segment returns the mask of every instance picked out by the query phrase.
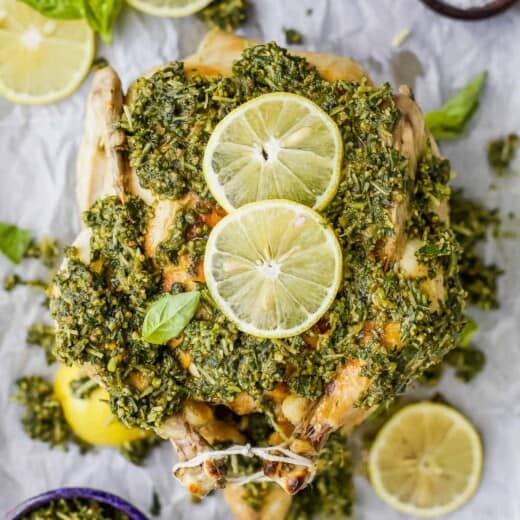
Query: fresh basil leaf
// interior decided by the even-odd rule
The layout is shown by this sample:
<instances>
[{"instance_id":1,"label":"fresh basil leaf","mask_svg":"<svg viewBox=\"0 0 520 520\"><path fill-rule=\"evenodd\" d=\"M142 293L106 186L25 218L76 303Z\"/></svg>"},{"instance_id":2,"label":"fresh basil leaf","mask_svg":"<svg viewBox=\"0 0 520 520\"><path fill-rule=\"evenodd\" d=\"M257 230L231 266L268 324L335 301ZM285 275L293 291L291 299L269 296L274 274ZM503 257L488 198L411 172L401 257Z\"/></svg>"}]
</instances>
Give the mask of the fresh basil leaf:
<instances>
[{"instance_id":1,"label":"fresh basil leaf","mask_svg":"<svg viewBox=\"0 0 520 520\"><path fill-rule=\"evenodd\" d=\"M459 343L460 347L468 347L474 335L478 330L478 326L476 322L472 319L466 315L466 322L459 336Z\"/></svg>"},{"instance_id":2,"label":"fresh basil leaf","mask_svg":"<svg viewBox=\"0 0 520 520\"><path fill-rule=\"evenodd\" d=\"M9 224L3 223L0 222L0 250L8 259L17 264L21 261L30 244L32 237L30 232Z\"/></svg>"},{"instance_id":3,"label":"fresh basil leaf","mask_svg":"<svg viewBox=\"0 0 520 520\"><path fill-rule=\"evenodd\" d=\"M464 134L466 125L477 108L479 104L479 95L484 85L487 75L487 71L484 71L469 82L438 110L430 112L425 115L425 119L426 125L436 139L443 140L454 139Z\"/></svg>"},{"instance_id":4,"label":"fresh basil leaf","mask_svg":"<svg viewBox=\"0 0 520 520\"><path fill-rule=\"evenodd\" d=\"M112 27L121 10L123 4L123 0L83 0L83 10L84 16L92 29L100 34L101 38L108 44L110 44L112 40Z\"/></svg>"},{"instance_id":5,"label":"fresh basil leaf","mask_svg":"<svg viewBox=\"0 0 520 520\"><path fill-rule=\"evenodd\" d=\"M83 18L83 0L21 0L21 1L37 11L41 14L47 17L57 19L76 19Z\"/></svg>"},{"instance_id":6,"label":"fresh basil leaf","mask_svg":"<svg viewBox=\"0 0 520 520\"><path fill-rule=\"evenodd\" d=\"M199 304L200 298L200 293L196 291L172 295L167 293L161 297L150 306L146 314L143 325L142 336L145 341L155 344L165 344L171 339L179 335L193 317Z\"/></svg>"}]
</instances>

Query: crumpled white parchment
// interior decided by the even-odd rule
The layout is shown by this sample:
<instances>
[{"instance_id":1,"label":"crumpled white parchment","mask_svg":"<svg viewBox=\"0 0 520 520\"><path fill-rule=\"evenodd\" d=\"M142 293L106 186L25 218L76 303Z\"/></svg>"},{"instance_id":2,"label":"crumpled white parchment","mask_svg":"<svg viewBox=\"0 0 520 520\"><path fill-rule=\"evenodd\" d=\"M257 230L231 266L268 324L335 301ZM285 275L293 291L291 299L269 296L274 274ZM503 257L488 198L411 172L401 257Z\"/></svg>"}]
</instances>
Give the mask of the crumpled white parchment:
<instances>
[{"instance_id":1,"label":"crumpled white parchment","mask_svg":"<svg viewBox=\"0 0 520 520\"><path fill-rule=\"evenodd\" d=\"M296 28L305 35L305 48L353 56L368 68L375 81L403 82L415 80L416 98L426 111L437 107L460 86L484 68L490 72L482 103L465 138L441 146L458 174L455 184L466 187L468 193L500 208L502 215L518 210L520 198L520 177L494 178L486 165L485 144L491 138L520 129L520 54L518 47L520 28L520 3L499 17L484 21L467 23L448 19L431 12L418 0L255 0L255 14L241 32L259 40L284 42L282 27ZM47 316L40 297L21 287L11 294L0 291L0 511L5 511L31 495L60 486L92 486L118 493L147 512L154 488L158 490L163 505L161 519L222 519L231 517L218 493L199 504L190 503L183 488L169 476L174 454L168 445L155 452L144 468L136 468L109 449L80 457L75 447L64 453L28 439L19 425L20 408L10 401L16 378L29 373L53 374L39 348L25 346L26 327ZM482 484L473 501L452 516L458 520L520 520L520 280L518 276L520 240L503 240L485 245L486 259L497 262L507 271L500 281L501 310L493 312L474 312L481 329L475 341L486 350L486 370L467 386L447 375L439 388L445 397L465 412L482 433L485 446L485 463ZM0 99L0 221L15 223L39 235L55 236L64 244L70 242L80 226L74 196L76 152L81 134L84 105L89 85L88 79L81 89L63 102L43 107L16 106ZM126 7L116 25L112 47L99 46L98 55L103 56L118 70L126 87L138 75L156 65L193 53L206 28L194 18L178 20L153 18ZM404 518L385 506L361 477L357 482L359 496L356 517L367 520ZM14 270L28 277L40 270L34 261L15 268L2 256L0 260L0 277ZM411 35L398 49L389 43L403 29L411 29ZM518 219L506 219L507 229L520 231ZM400 67L405 61L410 72Z\"/></svg>"}]
</instances>

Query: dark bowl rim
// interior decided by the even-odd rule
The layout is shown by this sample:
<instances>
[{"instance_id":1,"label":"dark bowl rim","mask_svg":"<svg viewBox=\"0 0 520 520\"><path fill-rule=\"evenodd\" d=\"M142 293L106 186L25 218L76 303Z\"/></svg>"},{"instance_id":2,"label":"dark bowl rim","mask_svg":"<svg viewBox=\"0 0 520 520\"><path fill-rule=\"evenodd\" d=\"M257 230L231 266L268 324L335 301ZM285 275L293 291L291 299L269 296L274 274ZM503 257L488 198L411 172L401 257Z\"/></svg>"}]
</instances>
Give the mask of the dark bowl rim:
<instances>
[{"instance_id":1,"label":"dark bowl rim","mask_svg":"<svg viewBox=\"0 0 520 520\"><path fill-rule=\"evenodd\" d=\"M91 499L103 504L108 505L120 512L126 514L130 520L150 520L141 511L124 499L116 495L99 489L83 487L64 487L51 490L32 497L26 500L7 513L5 520L20 520L22 515L24 515L55 500L62 499L70 499L74 498Z\"/></svg>"},{"instance_id":2,"label":"dark bowl rim","mask_svg":"<svg viewBox=\"0 0 520 520\"><path fill-rule=\"evenodd\" d=\"M429 8L445 16L461 20L474 21L491 17L500 13L513 6L518 0L491 0L486 6L465 9L456 7L441 0L420 0Z\"/></svg>"}]
</instances>

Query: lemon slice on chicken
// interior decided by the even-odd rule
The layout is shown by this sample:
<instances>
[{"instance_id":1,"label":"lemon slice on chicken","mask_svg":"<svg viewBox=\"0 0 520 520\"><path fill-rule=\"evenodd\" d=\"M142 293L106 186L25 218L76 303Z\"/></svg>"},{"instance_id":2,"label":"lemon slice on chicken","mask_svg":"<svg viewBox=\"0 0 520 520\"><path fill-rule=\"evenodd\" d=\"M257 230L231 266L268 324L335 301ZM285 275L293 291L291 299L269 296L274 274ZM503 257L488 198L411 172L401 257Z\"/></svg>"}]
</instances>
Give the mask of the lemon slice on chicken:
<instances>
[{"instance_id":1,"label":"lemon slice on chicken","mask_svg":"<svg viewBox=\"0 0 520 520\"><path fill-rule=\"evenodd\" d=\"M0 93L13 103L42 104L57 101L69 95L78 88L90 69L95 49L93 32L84 20L53 20L45 17L21 2L14 0L0 0Z\"/></svg>"},{"instance_id":2,"label":"lemon slice on chicken","mask_svg":"<svg viewBox=\"0 0 520 520\"><path fill-rule=\"evenodd\" d=\"M211 294L220 308L241 330L254 336L274 338L294 336L307 330L322 317L334 300L342 278L342 256L340 247L334 232L318 214L306 206L285 200L272 200L249 204L222 219L211 232L205 253L204 266L207 284Z\"/></svg>"},{"instance_id":3,"label":"lemon slice on chicken","mask_svg":"<svg viewBox=\"0 0 520 520\"><path fill-rule=\"evenodd\" d=\"M238 107L224 118L215 128L206 147L203 163L203 169L210 191L221 206L229 213L250 202L271 199L288 199L321 210L333 199L339 185L343 151L342 139L337 125L321 108L305 97L282 92L262 95Z\"/></svg>"}]
</instances>

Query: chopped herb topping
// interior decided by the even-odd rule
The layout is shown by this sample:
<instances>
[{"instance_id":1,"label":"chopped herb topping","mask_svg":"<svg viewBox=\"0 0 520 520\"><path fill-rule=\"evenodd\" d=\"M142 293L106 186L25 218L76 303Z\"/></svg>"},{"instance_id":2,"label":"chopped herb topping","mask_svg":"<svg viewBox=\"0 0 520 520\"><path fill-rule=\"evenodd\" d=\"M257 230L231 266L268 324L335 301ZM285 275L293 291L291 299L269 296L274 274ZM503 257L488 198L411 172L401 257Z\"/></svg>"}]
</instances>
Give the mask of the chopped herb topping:
<instances>
[{"instance_id":1,"label":"chopped herb topping","mask_svg":"<svg viewBox=\"0 0 520 520\"><path fill-rule=\"evenodd\" d=\"M246 21L248 12L250 8L249 0L215 0L206 7L197 13L197 16L211 27L216 27L228 32L232 32L242 23Z\"/></svg>"},{"instance_id":2,"label":"chopped herb topping","mask_svg":"<svg viewBox=\"0 0 520 520\"><path fill-rule=\"evenodd\" d=\"M80 499L61 499L50 502L50 504L40 507L21 517L21 520L123 520L129 520L129 517L125 514L116 510L110 506L98 502L94 500Z\"/></svg>"},{"instance_id":3,"label":"chopped herb topping","mask_svg":"<svg viewBox=\"0 0 520 520\"><path fill-rule=\"evenodd\" d=\"M488 144L487 154L488 152L488 161L498 175L503 175L508 170L511 163L516 157L518 147L520 143L520 137L516 134L508 134L506 137L490 141Z\"/></svg>"},{"instance_id":4,"label":"chopped herb topping","mask_svg":"<svg viewBox=\"0 0 520 520\"><path fill-rule=\"evenodd\" d=\"M153 260L144 254L144 235L152 210L131 195L125 204L113 196L98 202L83 217L92 231L90 264L83 264L74 250L67 251L68 269L59 273L55 282L62 296L51 303L52 313L59 325L57 348L60 358L70 363L90 363L109 391L113 413L128 425L155 427L177 411L186 398L221 404L231 402L241 391L252 395L261 411L267 412L271 406L265 394L281 382L297 394L316 400L344 361L357 358L363 362L363 373L373 382L359 404L372 405L389 399L455 347L463 321L464 292L458 280L458 246L452 230L433 210L434 203L449 198L450 165L426 150L418 166L415 183L409 182L407 161L391 144L391 135L400 116L390 86L373 87L367 84L346 81L326 82L305 59L291 55L273 43L246 49L228 77L186 76L182 63L172 63L147 78L139 78L121 124L127 136L130 160L142 184L162 198L183 199L189 194L200 202L179 209L166 239L160 244ZM196 272L209 230L204 216L215 206L205 183L200 164L207 141L215 125L235 107L259 95L277 90L304 95L325 110L339 126L345 144L344 173L336 196L325 212L342 244L346 267L343 284L329 313L307 335L279 340L259 339L240 332L215 306L202 282L193 282L201 296L197 314L185 327L174 346L149 344L140 337L145 313L161 292L161 270L188 256L191 275ZM382 246L396 234L388 209L408 198L410 215L405 234L426 244L419 258L428 270L428 277L406 278L381 253ZM434 308L423 283L439 273L444 277L444 296ZM383 333L386 323L399 324L399 348L389 348ZM187 290L181 283L170 287L173 294Z\"/></svg>"},{"instance_id":5,"label":"chopped herb topping","mask_svg":"<svg viewBox=\"0 0 520 520\"><path fill-rule=\"evenodd\" d=\"M142 466L153 449L158 446L163 442L162 438L152 434L142 439L124 442L119 448L119 453L129 461L135 465Z\"/></svg>"}]
</instances>

